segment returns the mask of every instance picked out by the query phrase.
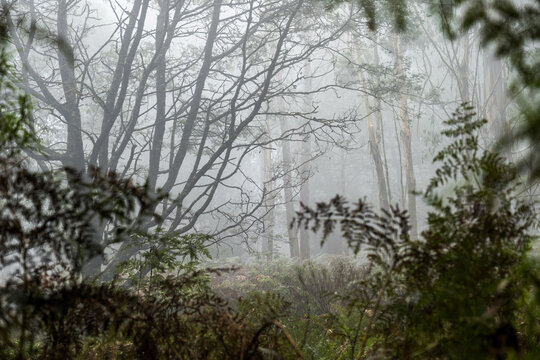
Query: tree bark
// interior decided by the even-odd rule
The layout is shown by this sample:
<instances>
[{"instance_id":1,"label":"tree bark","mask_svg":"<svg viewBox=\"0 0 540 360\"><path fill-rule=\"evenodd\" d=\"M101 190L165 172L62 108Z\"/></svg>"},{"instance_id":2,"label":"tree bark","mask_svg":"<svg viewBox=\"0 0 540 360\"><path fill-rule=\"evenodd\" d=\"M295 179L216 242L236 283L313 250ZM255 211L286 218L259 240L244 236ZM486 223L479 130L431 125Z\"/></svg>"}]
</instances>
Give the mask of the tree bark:
<instances>
[{"instance_id":1,"label":"tree bark","mask_svg":"<svg viewBox=\"0 0 540 360\"><path fill-rule=\"evenodd\" d=\"M506 93L507 81L503 61L497 58L486 50L483 52L484 72L484 96L485 116L488 121L490 137L493 139L497 139L501 136L508 130L508 126L506 118L506 106L508 101Z\"/></svg>"},{"instance_id":2,"label":"tree bark","mask_svg":"<svg viewBox=\"0 0 540 360\"><path fill-rule=\"evenodd\" d=\"M408 98L404 81L405 76L403 66L400 35L396 35L394 41L396 61L396 69L400 84L399 105L401 125L401 137L403 149L403 153L405 164L406 181L407 203L407 207L409 214L409 218L411 229L410 234L412 239L417 239L417 233L416 194L416 184L413 161L411 140L410 121L408 111Z\"/></svg>"},{"instance_id":3,"label":"tree bark","mask_svg":"<svg viewBox=\"0 0 540 360\"><path fill-rule=\"evenodd\" d=\"M459 67L458 81L460 94L462 102L470 103L472 100L470 95L469 84L470 71L469 66L470 49L469 38L469 33L465 33L461 35L460 42L461 51L462 55L461 60L458 65Z\"/></svg>"},{"instance_id":4,"label":"tree bark","mask_svg":"<svg viewBox=\"0 0 540 360\"><path fill-rule=\"evenodd\" d=\"M303 163L301 172L303 179L303 183L300 190L300 202L306 205L310 205L310 183L309 185L310 170L309 165L305 164L309 159L309 155L311 154L311 139L309 135L307 135L302 144L302 148L301 161ZM300 257L303 261L310 258L310 232L304 227L299 227L300 247Z\"/></svg>"},{"instance_id":5,"label":"tree bark","mask_svg":"<svg viewBox=\"0 0 540 360\"><path fill-rule=\"evenodd\" d=\"M70 40L67 17L68 5L66 0L59 0L58 5L57 27L58 37L58 60L65 101L63 105L65 109L64 113L66 118L67 128L67 157L69 160L63 164L83 172L85 168L84 154L81 127L81 116L78 101L78 94L75 75L74 71L75 61L73 50Z\"/></svg>"},{"instance_id":6,"label":"tree bark","mask_svg":"<svg viewBox=\"0 0 540 360\"><path fill-rule=\"evenodd\" d=\"M297 227L292 223L295 216L294 206L292 192L292 185L291 172L292 166L291 147L290 142L286 140L282 140L281 143L282 152L283 170L284 174L283 179L283 184L284 198L286 213L286 222L290 254L291 258L297 258L300 256L298 239L297 235L298 231ZM280 117L280 130L283 135L287 129L284 117Z\"/></svg>"},{"instance_id":7,"label":"tree bark","mask_svg":"<svg viewBox=\"0 0 540 360\"><path fill-rule=\"evenodd\" d=\"M156 62L156 111L152 144L149 155L148 174L148 183L150 191L155 191L161 157L165 126L166 98L166 50L163 45L165 37L166 25L169 19L168 11L169 7L169 1L165 0L159 2L159 13L157 17L156 32L156 42L155 44L157 57Z\"/></svg>"},{"instance_id":8,"label":"tree bark","mask_svg":"<svg viewBox=\"0 0 540 360\"><path fill-rule=\"evenodd\" d=\"M382 151L383 163L385 178L385 183L387 196L389 204L393 203L392 202L392 193L391 193L389 176L388 163L385 144L384 135L383 123L381 98L376 96L375 100L376 104L375 114L376 124L375 130L375 135L377 143ZM380 60L378 50L378 46L374 43L374 64L376 67L380 66Z\"/></svg>"},{"instance_id":9,"label":"tree bark","mask_svg":"<svg viewBox=\"0 0 540 360\"><path fill-rule=\"evenodd\" d=\"M389 197L386 177L384 169L383 160L380 148L380 125L375 123L371 107L368 96L364 93L362 96L366 113L367 114L369 143L370 153L375 165L377 177L379 200L379 205L382 209L389 210ZM356 41L354 46L355 50L357 64L361 64L361 53ZM364 84L366 84L366 77L363 70L358 69L357 73L360 81Z\"/></svg>"},{"instance_id":10,"label":"tree bark","mask_svg":"<svg viewBox=\"0 0 540 360\"><path fill-rule=\"evenodd\" d=\"M310 177L310 170L309 161L311 157L311 136L308 130L302 143L302 147L300 159L301 159L301 175L303 179L300 191L300 202L306 205L310 205L310 185L309 181ZM304 83L306 95L305 99L306 113L312 111L313 97L311 93L312 89L312 80L311 78L312 74L310 58L307 58L304 69L304 74L305 78ZM300 259L305 260L310 258L310 232L303 227L299 227L300 247Z\"/></svg>"},{"instance_id":11,"label":"tree bark","mask_svg":"<svg viewBox=\"0 0 540 360\"><path fill-rule=\"evenodd\" d=\"M263 147L263 185L265 189L265 210L266 214L264 219L264 223L265 245L263 245L263 250L266 254L267 260L271 261L273 257L274 241L274 229L275 221L274 217L275 199L275 195L274 191L275 189L272 158L271 149L267 147ZM266 132L270 138L270 128L271 130L268 115L265 120Z\"/></svg>"}]
</instances>

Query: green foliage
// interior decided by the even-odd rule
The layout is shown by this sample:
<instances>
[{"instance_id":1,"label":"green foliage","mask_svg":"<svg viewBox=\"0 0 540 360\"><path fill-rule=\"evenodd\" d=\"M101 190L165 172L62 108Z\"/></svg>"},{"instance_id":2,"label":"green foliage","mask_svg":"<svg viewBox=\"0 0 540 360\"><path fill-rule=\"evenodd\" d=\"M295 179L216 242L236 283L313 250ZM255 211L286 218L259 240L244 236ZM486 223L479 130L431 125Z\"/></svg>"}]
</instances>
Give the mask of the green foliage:
<instances>
[{"instance_id":1,"label":"green foliage","mask_svg":"<svg viewBox=\"0 0 540 360\"><path fill-rule=\"evenodd\" d=\"M156 229L153 233L141 233L133 235L130 241L130 245L145 250L138 253L136 257L119 264L116 271L118 275L117 281L121 279L129 280L131 286L140 291L151 293L154 283L158 283L172 276L179 277L183 275L196 273L202 260L210 258L210 254L205 244L211 237L201 234L193 234L179 235L164 232L160 229ZM201 277L197 287L202 286L206 291L207 277Z\"/></svg>"},{"instance_id":2,"label":"green foliage","mask_svg":"<svg viewBox=\"0 0 540 360\"><path fill-rule=\"evenodd\" d=\"M203 235L176 236L159 232L148 234L141 232L135 212L148 219L153 198L147 196L146 187L136 186L130 181L92 169L89 174L82 175L69 171L34 172L28 169L20 157L1 156L0 201L2 208L0 215L0 259L3 270L11 270L10 279L0 287L0 354L3 358L24 359L30 358L51 359L100 358L181 359L261 359L264 353L292 353L292 347L274 322L285 304L273 295L255 297L243 301L239 312L230 308L221 300L210 293L207 286L207 273L197 269L200 260L209 255L203 243L209 238ZM139 288L121 286L117 283L97 283L80 280L79 272L84 262L103 251L103 244L96 242L96 226L100 221L114 223L115 227L109 235L112 240L136 239L146 248L138 259L125 264L123 270L129 275L149 270L149 276L138 283Z\"/></svg>"},{"instance_id":3,"label":"green foliage","mask_svg":"<svg viewBox=\"0 0 540 360\"><path fill-rule=\"evenodd\" d=\"M203 243L209 238L203 235L176 236L159 232L148 234L141 232L134 215L135 209L148 219L151 201L144 188L136 186L130 181L93 171L89 177L69 172L31 172L18 158L2 159L2 171L0 176L1 230L0 260L4 269L12 269L11 279L0 287L0 346L3 357L16 359L37 358L50 359L100 358L181 359L260 359L268 353L293 354L294 349L278 326L277 317L286 305L279 297L256 295L242 301L238 311L232 309L208 290L207 271L197 270L199 261L209 255ZM124 264L123 271L128 275L139 275L148 269L149 277L138 278L137 288L121 286L116 282L102 284L80 280L79 271L84 262L103 251L103 246L95 241L95 223L100 220L115 223L116 233L109 234L115 239L134 238L146 247L138 259Z\"/></svg>"},{"instance_id":4,"label":"green foliage","mask_svg":"<svg viewBox=\"0 0 540 360\"><path fill-rule=\"evenodd\" d=\"M373 0L327 0L327 9L331 9L345 2L349 2L358 6L362 9L367 20L368 27L371 31L375 31L378 25L378 20L380 17L378 6L382 5L384 10L390 14L393 23L398 31L404 31L407 25L407 2L404 0L388 0L381 2L377 2Z\"/></svg>"},{"instance_id":5,"label":"green foliage","mask_svg":"<svg viewBox=\"0 0 540 360\"><path fill-rule=\"evenodd\" d=\"M3 19L4 15L2 10L0 10L0 49L0 148L3 152L8 151L15 151L21 147L36 147L39 142L35 134L32 124L30 113L30 102L28 96L16 86L16 80L17 78L9 61L9 57L5 45L7 32L7 28Z\"/></svg>"},{"instance_id":6,"label":"green foliage","mask_svg":"<svg viewBox=\"0 0 540 360\"><path fill-rule=\"evenodd\" d=\"M377 215L362 199L352 208L339 196L327 203L318 203L316 209L304 208L299 214L298 222L315 231L322 229L325 237L339 224L343 235L355 252L365 252L375 269L366 288L373 290L375 295L368 307L373 314L368 323L360 351L362 355L367 348L368 338L375 327L384 340L376 346L384 353L389 351L404 358L415 357L488 358L493 354L508 354L519 351L516 317L523 281L519 274L532 238L529 231L535 221L532 206L516 196L517 171L496 153L480 151L476 134L485 121L474 119L470 108L463 105L446 124L450 127L443 133L454 141L435 156L434 161L441 164L424 195L432 210L428 213L428 225L420 240L410 240L407 213L394 208ZM440 186L453 184L453 194L445 197L436 193Z\"/></svg>"},{"instance_id":7,"label":"green foliage","mask_svg":"<svg viewBox=\"0 0 540 360\"><path fill-rule=\"evenodd\" d=\"M106 175L94 170L85 177L70 171L35 172L28 169L20 157L12 154L9 158L0 155L0 263L8 280L0 289L0 339L2 347L16 353L18 358L26 357L43 336L62 336L71 334L77 340L77 330L84 329L84 322L74 324L57 322L69 319L65 313L70 311L81 312L89 311L101 299L91 298L92 286L84 283L80 284L80 272L84 263L95 255L103 253L104 245L96 240L96 226L101 222L114 222L116 226L109 236L113 241L122 241L128 233L138 228L138 222L133 220L136 211L149 216L148 210L152 201L147 195L144 187L134 186L131 181L120 179L112 174ZM60 340L52 337L53 347ZM45 325L45 332L37 331ZM103 294L96 289L96 296ZM83 299L88 302L81 305ZM69 342L71 338L61 340Z\"/></svg>"},{"instance_id":8,"label":"green foliage","mask_svg":"<svg viewBox=\"0 0 540 360\"><path fill-rule=\"evenodd\" d=\"M94 167L82 174L69 169L38 172L31 170L20 151L36 143L31 127L27 96L19 93L13 84L6 55L2 53L0 64L1 121L0 136L0 260L3 275L9 279L0 286L0 357L10 359L87 359L119 358L134 359L261 359L269 354L289 354L295 351L276 318L286 305L279 297L256 295L241 302L240 312L233 310L210 292L207 286L208 271L198 270L199 261L209 256L204 244L208 236L195 234L180 236L163 233L158 229L151 234L141 230L140 219L151 220L156 197L148 193L147 186L138 186L114 173L103 173ZM117 282L99 283L81 279L80 272L84 263L96 255L103 255L105 246L131 239L143 250L138 258L123 265L122 272L130 281L137 281L138 288L126 286ZM108 243L101 243L100 230L107 233ZM142 276L148 270L149 277Z\"/></svg>"},{"instance_id":9,"label":"green foliage","mask_svg":"<svg viewBox=\"0 0 540 360\"><path fill-rule=\"evenodd\" d=\"M0 156L0 202L2 209L0 220L0 251L3 255L0 260L1 265L15 267L14 276L27 276L45 263L68 262L74 272L78 272L87 260L103 252L104 245L96 240L96 226L100 222L115 222L116 226L109 236L116 241L122 241L126 232L137 228L137 222L132 221L135 211L147 212L152 201L146 194L145 188L134 186L131 181L117 178L114 174L106 175L94 170L85 177L71 171L34 172L26 168L20 157L12 155L8 158Z\"/></svg>"},{"instance_id":10,"label":"green foliage","mask_svg":"<svg viewBox=\"0 0 540 360\"><path fill-rule=\"evenodd\" d=\"M0 147L5 150L8 145L22 147L28 147L37 143L37 138L32 127L31 119L29 114L30 104L28 97L23 93L19 92L17 88L12 81L13 77L12 70L8 62L8 55L3 47L0 51L0 89L3 89L0 93L1 100L0 103Z\"/></svg>"},{"instance_id":11,"label":"green foliage","mask_svg":"<svg viewBox=\"0 0 540 360\"><path fill-rule=\"evenodd\" d=\"M484 121L473 121L470 107L462 107L447 124L452 127L444 135L456 139L435 157L435 161L442 163L424 195L433 210L428 215L428 229L422 233L424 241L414 245L414 255L407 267L409 286L421 293L414 311L418 319L427 312L431 314L429 322L414 321L421 334L438 333L434 349L452 349L449 353L456 357L465 354L476 354L480 358L490 350L498 350L490 341L500 328L515 333L514 322L515 305L511 303L519 297L517 272L532 239L529 230L534 222L534 212L531 205L516 196L517 176L515 168L507 163L496 153L478 151L476 132L482 125ZM455 180L465 180L454 186L454 195L444 198L436 194L437 187Z\"/></svg>"},{"instance_id":12,"label":"green foliage","mask_svg":"<svg viewBox=\"0 0 540 360\"><path fill-rule=\"evenodd\" d=\"M455 113L443 135L454 140L433 159L441 165L423 196L431 207L427 227L420 240L410 240L407 213L394 206L380 215L362 200L351 207L341 196L314 209L304 207L298 221L327 237L338 226L355 253L367 253L368 266L339 262L324 266L309 263L299 267L269 266L268 271L232 275L245 291L233 309L209 290L208 277L217 271L199 269L201 260L210 257L204 245L208 236L196 234L178 236L157 229L151 233L140 230L137 215L149 219L155 198L147 194L147 189L113 173L105 174L94 168L81 175L69 169L38 173L28 168L19 150L37 143L31 126L28 97L18 91L4 51L0 61L0 264L11 271L11 279L0 287L0 358L180 359L357 358L538 358L540 345L540 269L527 256L534 221L532 206L516 196L517 170L497 154L479 149L477 133L485 121L473 119L470 107L464 106ZM499 42L499 54L509 55L528 86L538 88L537 76L524 54L509 45L515 40L513 31L525 31L526 35L517 45L522 47L537 34L537 26L521 30L518 25L536 19L538 12L532 7L527 15L507 1L496 3L496 11L508 17L509 24L519 24L507 30L501 23L487 23L484 42ZM83 281L78 275L84 262L103 251L105 245L97 241L96 229L105 224L114 224L114 228L103 227L112 242L129 239L141 251L136 258L119 265L119 277L112 284ZM488 17L479 2L465 14L462 26L468 28ZM404 28L406 11L404 1L385 2L399 28ZM373 0L358 1L374 30L377 9ZM534 121L520 136L533 138ZM442 187L453 187L452 194L441 194ZM529 120L538 114L533 106Z\"/></svg>"},{"instance_id":13,"label":"green foliage","mask_svg":"<svg viewBox=\"0 0 540 360\"><path fill-rule=\"evenodd\" d=\"M518 310L516 316L516 323L519 324L519 330L522 335L523 347L529 350L526 358L534 359L540 357L540 267L537 257L531 257L522 262L520 270L516 275L516 278L519 278L521 296L516 303Z\"/></svg>"},{"instance_id":14,"label":"green foliage","mask_svg":"<svg viewBox=\"0 0 540 360\"><path fill-rule=\"evenodd\" d=\"M359 264L350 258L339 257L331 260L328 264L312 262L301 264L278 259L266 264L258 264L213 278L212 286L220 296L228 298L251 298L254 294L271 291L279 295L288 305L280 319L283 326L294 340L297 347L306 359L348 359L359 354L366 327L373 312L371 310L377 294L376 288L371 286L371 268ZM374 346L374 339L378 337L379 328L373 326L365 346L366 352Z\"/></svg>"}]
</instances>

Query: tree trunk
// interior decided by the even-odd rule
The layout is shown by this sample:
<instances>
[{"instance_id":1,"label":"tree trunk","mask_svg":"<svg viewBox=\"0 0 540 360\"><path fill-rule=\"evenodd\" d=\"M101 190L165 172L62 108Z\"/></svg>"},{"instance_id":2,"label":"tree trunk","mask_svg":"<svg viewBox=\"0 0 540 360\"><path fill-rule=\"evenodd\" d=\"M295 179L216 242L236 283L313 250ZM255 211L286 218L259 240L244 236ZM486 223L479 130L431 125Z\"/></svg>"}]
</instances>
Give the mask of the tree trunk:
<instances>
[{"instance_id":1,"label":"tree trunk","mask_svg":"<svg viewBox=\"0 0 540 360\"><path fill-rule=\"evenodd\" d=\"M469 38L469 33L463 33L460 39L461 54L462 53L461 61L459 63L459 68L458 81L460 94L462 102L470 103L472 100L470 95L469 84L470 71L469 66L470 49Z\"/></svg>"},{"instance_id":2,"label":"tree trunk","mask_svg":"<svg viewBox=\"0 0 540 360\"><path fill-rule=\"evenodd\" d=\"M310 205L310 186L309 181L310 173L310 169L308 164L305 163L309 161L311 150L311 139L309 135L307 135L302 144L301 162L302 164L301 174L303 182L301 186L300 193L300 202L306 205ZM303 261L310 258L310 231L305 229L303 226L299 228L300 246L300 257Z\"/></svg>"},{"instance_id":3,"label":"tree trunk","mask_svg":"<svg viewBox=\"0 0 540 360\"><path fill-rule=\"evenodd\" d=\"M156 111L152 144L149 155L148 178L148 184L150 191L155 191L161 158L163 141L165 129L166 95L166 50L163 45L165 36L165 29L169 17L168 12L169 6L168 1L157 2L160 6L159 13L157 17L156 32L156 42L155 44L157 56L156 61Z\"/></svg>"},{"instance_id":4,"label":"tree trunk","mask_svg":"<svg viewBox=\"0 0 540 360\"><path fill-rule=\"evenodd\" d=\"M64 165L75 169L81 171L85 169L84 153L81 129L81 116L78 103L78 94L74 68L75 70L75 61L73 49L70 40L68 22L67 17L68 5L66 0L59 0L58 5L57 30L58 34L58 60L63 89L65 100L65 115L67 126L67 156L69 160Z\"/></svg>"},{"instance_id":5,"label":"tree trunk","mask_svg":"<svg viewBox=\"0 0 540 360\"><path fill-rule=\"evenodd\" d=\"M407 205L411 230L410 234L412 239L416 239L417 234L416 196L414 193L416 190L416 185L413 162L411 139L410 122L408 111L408 98L405 85L403 81L404 77L404 72L402 59L401 40L399 35L396 35L394 42L395 50L397 75L401 83L400 87L399 104L401 124L401 137L403 149L403 154L405 163L406 183L407 201Z\"/></svg>"},{"instance_id":6,"label":"tree trunk","mask_svg":"<svg viewBox=\"0 0 540 360\"><path fill-rule=\"evenodd\" d=\"M298 228L292 223L295 215L292 191L291 169L292 167L290 142L286 140L282 140L281 143L282 150L283 170L284 174L283 179L283 185L286 214L286 222L289 244L290 254L291 258L297 258L300 256L298 239L297 234ZM284 117L280 117L280 130L282 134L287 130Z\"/></svg>"},{"instance_id":7,"label":"tree trunk","mask_svg":"<svg viewBox=\"0 0 540 360\"><path fill-rule=\"evenodd\" d=\"M379 144L376 138L373 119L373 116L370 114L368 118L369 145L371 154L376 168L378 188L379 198L379 204L382 209L389 210L389 196L387 190L386 179L383 166L383 162L380 149ZM369 99L364 94L364 101L366 110L369 114L370 109Z\"/></svg>"},{"instance_id":8,"label":"tree trunk","mask_svg":"<svg viewBox=\"0 0 540 360\"><path fill-rule=\"evenodd\" d=\"M347 166L347 151L345 148L341 148L340 151L340 193L344 195L348 193L347 170L346 172ZM345 255L349 254L349 247L346 241L340 233L337 233L338 237L336 247L337 253Z\"/></svg>"},{"instance_id":9,"label":"tree trunk","mask_svg":"<svg viewBox=\"0 0 540 360\"><path fill-rule=\"evenodd\" d=\"M490 137L496 140L508 130L508 125L506 119L506 107L507 101L506 90L507 84L503 61L497 58L486 50L483 52L484 68L484 96L485 116L488 121Z\"/></svg>"},{"instance_id":10,"label":"tree trunk","mask_svg":"<svg viewBox=\"0 0 540 360\"><path fill-rule=\"evenodd\" d=\"M380 124L376 124L374 121L368 96L364 92L363 97L364 105L367 116L368 124L368 132L370 153L374 162L376 169L378 189L379 199L379 205L382 209L389 210L389 199L387 182L384 170L383 161L381 153L379 140L380 138ZM354 45L357 63L361 64L361 53L356 41ZM357 73L360 81L364 84L366 84L366 78L363 70L358 69Z\"/></svg>"},{"instance_id":11,"label":"tree trunk","mask_svg":"<svg viewBox=\"0 0 540 360\"><path fill-rule=\"evenodd\" d=\"M268 260L272 260L273 256L274 242L274 227L275 223L274 219L275 197L274 190L275 186L273 178L274 177L273 170L273 165L271 153L271 149L267 147L263 147L263 185L265 189L265 213L264 224L265 244L263 244L263 252L265 252ZM268 115L265 120L266 132L270 138L270 128L271 130Z\"/></svg>"},{"instance_id":12,"label":"tree trunk","mask_svg":"<svg viewBox=\"0 0 540 360\"><path fill-rule=\"evenodd\" d=\"M390 186L388 163L386 152L384 137L383 121L382 112L382 106L380 97L375 97L376 107L375 111L376 125L375 130L376 139L378 146L382 149L383 159L383 163L385 178L385 183L388 201L390 205L392 202L392 196ZM378 47L375 43L374 50L374 64L377 68L380 64L380 60L378 52Z\"/></svg>"},{"instance_id":13,"label":"tree trunk","mask_svg":"<svg viewBox=\"0 0 540 360\"><path fill-rule=\"evenodd\" d=\"M367 112L369 144L370 152L375 165L377 177L379 200L379 206L383 209L388 210L389 206L389 198L387 188L386 177L384 172L383 161L378 141L377 140L375 126L371 112L371 107L367 95L363 95L364 105ZM362 81L364 80L363 72L360 72L359 75Z\"/></svg>"},{"instance_id":14,"label":"tree trunk","mask_svg":"<svg viewBox=\"0 0 540 360\"><path fill-rule=\"evenodd\" d=\"M311 158L311 134L306 130L307 133L302 143L301 156L301 174L303 182L300 191L300 202L306 205L310 205L310 186L309 182L310 176L310 168L309 161ZM312 111L313 97L310 93L312 90L312 82L311 75L312 75L310 59L307 59L305 64L304 71L305 79L304 83L306 95L305 102L306 110L308 113ZM300 259L305 260L310 258L310 232L303 227L300 227L299 231L300 243Z\"/></svg>"}]
</instances>

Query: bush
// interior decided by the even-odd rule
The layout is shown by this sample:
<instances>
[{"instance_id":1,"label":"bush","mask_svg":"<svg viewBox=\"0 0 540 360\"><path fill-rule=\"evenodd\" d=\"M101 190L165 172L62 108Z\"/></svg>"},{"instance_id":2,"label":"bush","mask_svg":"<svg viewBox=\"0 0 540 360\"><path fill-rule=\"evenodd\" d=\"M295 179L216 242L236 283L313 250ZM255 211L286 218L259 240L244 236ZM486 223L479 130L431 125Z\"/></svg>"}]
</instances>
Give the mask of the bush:
<instances>
[{"instance_id":1,"label":"bush","mask_svg":"<svg viewBox=\"0 0 540 360\"><path fill-rule=\"evenodd\" d=\"M207 286L207 271L198 270L198 259L208 255L202 243L208 238L202 235L177 236L146 231L139 220L151 218L155 196L149 196L146 186L139 186L112 173L103 173L94 167L83 173L68 169L38 172L31 170L21 150L25 147L37 147L31 128L27 98L16 91L5 78L9 72L7 60L3 51L0 55L0 92L4 97L0 107L0 257L2 270L9 280L0 286L0 357L10 359L140 358L147 359L261 359L269 354L295 354L294 342L285 336L286 331L277 320L286 303L274 295L254 296L241 302L237 311L232 309L210 292ZM124 264L119 277L112 283L83 280L81 274L84 263L98 255L102 255L106 246L119 241L143 242L140 257ZM108 243L101 242L101 231L107 232ZM130 281L137 286L128 287Z\"/></svg>"},{"instance_id":2,"label":"bush","mask_svg":"<svg viewBox=\"0 0 540 360\"><path fill-rule=\"evenodd\" d=\"M446 124L450 127L442 133L455 140L434 158L441 165L423 196L432 209L428 215L428 225L420 240L410 240L407 214L395 207L380 214L374 212L362 199L352 208L339 196L328 203L318 203L316 210L305 207L299 215L299 223L316 231L322 228L325 237L339 224L343 235L355 252L366 251L371 262L376 268L368 287L378 294L370 307L372 313L362 341L360 355L365 353L369 337L377 325L381 339L377 345L386 354L391 353L401 358L429 357L482 358L500 357L525 351L521 345L526 343L523 333L518 334L516 319L522 289L531 285L523 280L520 270L526 260L532 237L529 232L534 223L534 210L531 205L518 197L516 191L519 185L515 169L496 153L479 150L476 132L486 121L473 119L471 108L463 105ZM445 197L436 191L448 183L453 186L453 194Z\"/></svg>"}]
</instances>

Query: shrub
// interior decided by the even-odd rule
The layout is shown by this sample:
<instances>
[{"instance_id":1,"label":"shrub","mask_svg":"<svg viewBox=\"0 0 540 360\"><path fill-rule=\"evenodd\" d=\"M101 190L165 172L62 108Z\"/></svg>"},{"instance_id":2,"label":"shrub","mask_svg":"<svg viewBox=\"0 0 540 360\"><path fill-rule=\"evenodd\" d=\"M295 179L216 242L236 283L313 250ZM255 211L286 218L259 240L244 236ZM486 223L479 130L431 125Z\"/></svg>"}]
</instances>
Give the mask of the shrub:
<instances>
[{"instance_id":1,"label":"shrub","mask_svg":"<svg viewBox=\"0 0 540 360\"><path fill-rule=\"evenodd\" d=\"M378 214L367 204L361 200L352 208L339 196L326 203L318 203L316 209L305 207L299 214L298 222L315 231L322 229L325 237L339 224L343 236L356 253L365 251L376 269L368 285L377 295L370 308L372 312L359 351L365 353L369 337L377 324L382 343L376 346L402 358L421 357L484 358L519 352L515 316L523 280L519 275L519 270L525 260L532 239L529 230L534 223L533 206L515 195L519 184L515 169L496 153L480 150L476 133L486 121L474 119L470 107L463 105L446 124L450 127L442 133L455 140L435 156L434 161L441 164L423 196L432 209L428 215L428 225L420 240L410 240L407 214L396 207ZM452 185L454 191L448 196L440 195L437 190L444 185Z\"/></svg>"}]
</instances>

